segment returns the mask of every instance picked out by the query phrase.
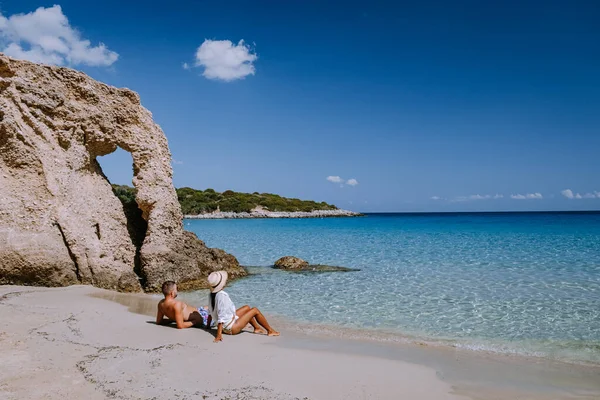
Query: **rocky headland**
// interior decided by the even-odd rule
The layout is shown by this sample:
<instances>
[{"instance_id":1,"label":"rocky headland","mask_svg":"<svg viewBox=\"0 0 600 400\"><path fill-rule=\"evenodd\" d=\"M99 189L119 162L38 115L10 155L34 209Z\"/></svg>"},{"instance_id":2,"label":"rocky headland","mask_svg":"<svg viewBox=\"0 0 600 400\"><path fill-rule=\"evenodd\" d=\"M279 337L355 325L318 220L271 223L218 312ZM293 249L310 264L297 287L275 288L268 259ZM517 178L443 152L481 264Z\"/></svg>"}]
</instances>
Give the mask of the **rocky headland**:
<instances>
[{"instance_id":1,"label":"rocky headland","mask_svg":"<svg viewBox=\"0 0 600 400\"><path fill-rule=\"evenodd\" d=\"M226 212L218 211L195 215L184 215L184 218L189 219L241 219L264 218L317 218L340 217L355 217L360 216L363 214L346 210L337 209L335 210L317 210L305 212L301 211L291 212L281 212L262 210L253 210L250 212Z\"/></svg>"},{"instance_id":2,"label":"rocky headland","mask_svg":"<svg viewBox=\"0 0 600 400\"><path fill-rule=\"evenodd\" d=\"M158 291L163 280L176 280L182 290L206 287L206 277L212 270L225 269L234 278L247 274L233 256L221 250L208 248L193 233L184 231L181 208L172 182L171 156L165 134L153 121L151 113L141 105L139 96L131 90L112 87L94 80L83 73L67 68L43 65L11 59L0 53L0 284L18 284L48 286L87 284L120 291ZM133 159L133 181L136 191L134 204L123 204L114 193L96 158L114 152L118 147L129 152Z\"/></svg>"}]
</instances>

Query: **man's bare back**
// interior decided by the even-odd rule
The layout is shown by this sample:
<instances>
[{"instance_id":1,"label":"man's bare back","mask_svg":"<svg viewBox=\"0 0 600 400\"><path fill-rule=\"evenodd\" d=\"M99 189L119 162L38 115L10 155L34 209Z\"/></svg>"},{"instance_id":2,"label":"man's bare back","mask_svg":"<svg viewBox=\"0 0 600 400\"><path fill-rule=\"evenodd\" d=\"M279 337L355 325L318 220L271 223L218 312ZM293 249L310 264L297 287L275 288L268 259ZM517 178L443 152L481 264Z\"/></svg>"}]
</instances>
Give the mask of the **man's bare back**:
<instances>
[{"instance_id":1,"label":"man's bare back","mask_svg":"<svg viewBox=\"0 0 600 400\"><path fill-rule=\"evenodd\" d=\"M156 324L167 324L175 322L178 328L181 329L203 324L203 319L197 308L189 306L184 301L176 300L177 294L177 286L172 282L166 282L163 285L163 293L166 297L158 303Z\"/></svg>"}]
</instances>

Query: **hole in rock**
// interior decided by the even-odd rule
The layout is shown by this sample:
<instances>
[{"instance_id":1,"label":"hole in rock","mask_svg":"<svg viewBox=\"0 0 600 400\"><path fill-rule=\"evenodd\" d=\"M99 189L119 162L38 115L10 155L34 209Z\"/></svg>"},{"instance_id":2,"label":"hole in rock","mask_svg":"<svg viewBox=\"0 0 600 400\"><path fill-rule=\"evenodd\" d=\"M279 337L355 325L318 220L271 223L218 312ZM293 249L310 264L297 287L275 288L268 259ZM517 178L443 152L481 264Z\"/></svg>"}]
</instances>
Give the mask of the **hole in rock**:
<instances>
[{"instance_id":1,"label":"hole in rock","mask_svg":"<svg viewBox=\"0 0 600 400\"><path fill-rule=\"evenodd\" d=\"M97 157L97 161L104 175L112 186L114 194L122 203L125 216L127 220L127 227L129 235L136 249L136 253L134 263L134 271L140 277L142 286L145 286L145 278L141 270L140 250L147 232L147 222L143 219L142 214L135 199L135 189L132 184L133 176L133 160L131 154L118 147L116 151L105 156Z\"/></svg>"}]
</instances>

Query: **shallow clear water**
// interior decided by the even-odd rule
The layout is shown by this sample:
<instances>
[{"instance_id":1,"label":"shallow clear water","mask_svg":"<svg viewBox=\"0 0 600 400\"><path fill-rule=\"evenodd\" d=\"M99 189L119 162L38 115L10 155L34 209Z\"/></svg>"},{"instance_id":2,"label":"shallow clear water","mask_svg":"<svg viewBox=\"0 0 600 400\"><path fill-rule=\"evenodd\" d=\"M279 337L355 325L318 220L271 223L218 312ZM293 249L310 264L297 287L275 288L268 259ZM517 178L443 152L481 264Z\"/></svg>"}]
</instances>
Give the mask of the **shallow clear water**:
<instances>
[{"instance_id":1,"label":"shallow clear water","mask_svg":"<svg viewBox=\"0 0 600 400\"><path fill-rule=\"evenodd\" d=\"M228 291L236 305L247 304L258 305L264 311L298 321L383 331L403 337L434 341L473 349L533 355L576 361L600 363L600 213L520 213L516 214L440 214L418 215L396 214L371 215L361 218L234 220L185 220L186 229L193 231L210 246L222 248L233 254L256 275L231 284ZM266 268L283 255L294 255L315 263L361 268L361 272L312 274L283 272Z\"/></svg>"}]
</instances>

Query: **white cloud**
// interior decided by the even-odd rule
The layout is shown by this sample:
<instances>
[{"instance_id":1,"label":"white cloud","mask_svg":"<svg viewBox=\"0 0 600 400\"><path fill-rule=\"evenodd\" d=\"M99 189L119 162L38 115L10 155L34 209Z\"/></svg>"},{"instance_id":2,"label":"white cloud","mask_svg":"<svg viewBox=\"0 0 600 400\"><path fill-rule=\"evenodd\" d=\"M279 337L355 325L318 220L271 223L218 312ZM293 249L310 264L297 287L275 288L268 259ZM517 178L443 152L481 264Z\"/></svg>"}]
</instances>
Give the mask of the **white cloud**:
<instances>
[{"instance_id":1,"label":"white cloud","mask_svg":"<svg viewBox=\"0 0 600 400\"><path fill-rule=\"evenodd\" d=\"M184 163L184 162L179 160L173 159L172 160L172 164L177 165L183 165Z\"/></svg>"},{"instance_id":2,"label":"white cloud","mask_svg":"<svg viewBox=\"0 0 600 400\"><path fill-rule=\"evenodd\" d=\"M513 199L521 200L538 199L543 199L543 197L541 193L536 193L529 193L524 195L522 194L514 194L510 196L512 200Z\"/></svg>"},{"instance_id":3,"label":"white cloud","mask_svg":"<svg viewBox=\"0 0 600 400\"><path fill-rule=\"evenodd\" d=\"M206 39L198 48L195 55L195 66L205 68L203 76L209 79L221 80L227 82L245 78L246 76L255 74L255 68L253 64L258 58L256 54L252 53L251 48L241 40L236 45L229 40L214 40Z\"/></svg>"},{"instance_id":4,"label":"white cloud","mask_svg":"<svg viewBox=\"0 0 600 400\"><path fill-rule=\"evenodd\" d=\"M453 202L457 202L476 201L481 200L500 199L504 197L502 194L497 194L493 195L487 194L483 195L477 194L472 194L474 195L462 196L458 196L450 200Z\"/></svg>"},{"instance_id":5,"label":"white cloud","mask_svg":"<svg viewBox=\"0 0 600 400\"><path fill-rule=\"evenodd\" d=\"M573 199L574 198L574 194L573 194L572 190L568 189L564 189L566 190L561 191L561 194L565 197L569 199Z\"/></svg>"},{"instance_id":6,"label":"white cloud","mask_svg":"<svg viewBox=\"0 0 600 400\"><path fill-rule=\"evenodd\" d=\"M350 186L355 186L359 184L359 182L354 178L353 178L346 180L343 178L339 176L327 176L326 179L327 181L338 184L342 188L346 184Z\"/></svg>"},{"instance_id":7,"label":"white cloud","mask_svg":"<svg viewBox=\"0 0 600 400\"><path fill-rule=\"evenodd\" d=\"M13 58L24 59L35 62L58 65L67 65L110 66L118 59L119 55L109 49L102 43L92 46L90 41L82 38L80 33L72 27L58 4L48 8L41 7L27 14L15 14L7 18L0 13L0 50Z\"/></svg>"},{"instance_id":8,"label":"white cloud","mask_svg":"<svg viewBox=\"0 0 600 400\"><path fill-rule=\"evenodd\" d=\"M600 192L596 191L592 193L586 193L582 195L579 193L575 193L571 190L570 189L566 189L560 192L565 197L569 199L585 199L600 198Z\"/></svg>"},{"instance_id":9,"label":"white cloud","mask_svg":"<svg viewBox=\"0 0 600 400\"><path fill-rule=\"evenodd\" d=\"M182 68L185 70L189 70L190 68L189 64L185 62L182 64Z\"/></svg>"},{"instance_id":10,"label":"white cloud","mask_svg":"<svg viewBox=\"0 0 600 400\"><path fill-rule=\"evenodd\" d=\"M480 200L484 199L484 196L478 195L479 194L475 195L463 196L458 196L452 199L453 202L463 202L467 201Z\"/></svg>"},{"instance_id":11,"label":"white cloud","mask_svg":"<svg viewBox=\"0 0 600 400\"><path fill-rule=\"evenodd\" d=\"M485 195L477 194L462 196L457 196L453 198L448 199L443 197L437 196L433 196L429 199L438 201L441 200L447 200L451 202L465 202L469 201L490 200L495 200L504 198L504 195L500 194L490 195L492 194L483 194Z\"/></svg>"}]
</instances>

